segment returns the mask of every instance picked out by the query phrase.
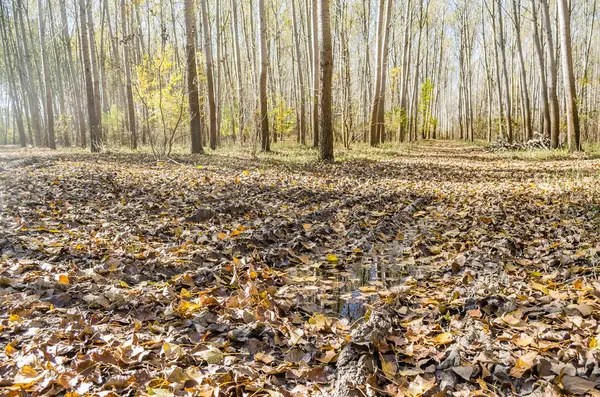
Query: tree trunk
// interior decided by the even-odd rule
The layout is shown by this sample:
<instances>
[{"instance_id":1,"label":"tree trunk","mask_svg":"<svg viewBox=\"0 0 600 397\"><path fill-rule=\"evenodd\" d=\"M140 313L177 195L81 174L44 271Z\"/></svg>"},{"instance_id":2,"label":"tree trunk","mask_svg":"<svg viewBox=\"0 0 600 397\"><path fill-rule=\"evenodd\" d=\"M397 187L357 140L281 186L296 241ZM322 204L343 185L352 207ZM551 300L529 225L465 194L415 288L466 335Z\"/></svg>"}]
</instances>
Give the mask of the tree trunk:
<instances>
[{"instance_id":1,"label":"tree trunk","mask_svg":"<svg viewBox=\"0 0 600 397\"><path fill-rule=\"evenodd\" d=\"M129 133L131 137L131 146L133 150L137 149L138 143L138 139L136 126L134 102L133 101L133 95L131 75L131 71L129 47L130 41L127 31L127 9L125 4L125 0L121 0L120 4L121 12L121 25L123 40L123 54L126 83L126 96L127 102L128 124Z\"/></svg>"},{"instance_id":2,"label":"tree trunk","mask_svg":"<svg viewBox=\"0 0 600 397\"><path fill-rule=\"evenodd\" d=\"M543 50L541 44L540 37L538 29L537 4L536 0L531 0L532 11L533 35L534 45L536 52L538 65L540 76L541 100L542 104L543 122L543 127L544 133L550 137L551 131L551 123L550 108L548 100L549 97L544 58Z\"/></svg>"},{"instance_id":3,"label":"tree trunk","mask_svg":"<svg viewBox=\"0 0 600 397\"><path fill-rule=\"evenodd\" d=\"M95 101L96 113L99 126L100 140L102 136L102 110L101 105L102 101L100 87L100 76L99 72L97 51L96 46L94 26L92 10L92 0L88 0L87 3L86 9L88 24L88 28L90 52L93 81Z\"/></svg>"},{"instance_id":4,"label":"tree trunk","mask_svg":"<svg viewBox=\"0 0 600 397\"><path fill-rule=\"evenodd\" d=\"M522 47L521 38L520 15L520 0L512 0L513 17L514 21L516 36L515 38L517 46L519 61L523 99L523 108L526 140L532 139L533 135L533 130L531 116L531 109L530 100L527 81L527 77Z\"/></svg>"},{"instance_id":5,"label":"tree trunk","mask_svg":"<svg viewBox=\"0 0 600 397\"><path fill-rule=\"evenodd\" d=\"M306 124L305 107L306 99L305 101L306 89L304 79L300 47L300 34L298 28L298 24L295 5L295 1L292 1L292 17L294 33L293 31L296 59L299 87L298 86L300 107L299 116L300 141L304 146L306 143Z\"/></svg>"},{"instance_id":6,"label":"tree trunk","mask_svg":"<svg viewBox=\"0 0 600 397\"><path fill-rule=\"evenodd\" d=\"M548 90L550 107L551 129L551 147L554 149L558 148L559 144L560 124L560 119L559 104L557 92L557 84L558 80L557 65L552 32L552 28L549 8L547 0L540 0L544 22L546 37L547 58L549 63L549 73Z\"/></svg>"},{"instance_id":7,"label":"tree trunk","mask_svg":"<svg viewBox=\"0 0 600 397\"><path fill-rule=\"evenodd\" d=\"M321 62L321 131L319 150L319 154L320 160L329 162L334 160L333 143L332 104L332 85L333 63L333 55L330 12L330 0L321 0L321 29L322 39Z\"/></svg>"},{"instance_id":8,"label":"tree trunk","mask_svg":"<svg viewBox=\"0 0 600 397\"><path fill-rule=\"evenodd\" d=\"M319 72L318 72L320 63L319 58L318 29L317 4L318 0L312 0L312 38L313 66L313 110L312 114L313 132L313 146L316 148L319 144Z\"/></svg>"},{"instance_id":9,"label":"tree trunk","mask_svg":"<svg viewBox=\"0 0 600 397\"><path fill-rule=\"evenodd\" d=\"M4 53L5 66L7 70L7 75L9 86L9 93L13 107L16 125L19 136L19 142L21 147L26 147L26 138L21 103L16 86L16 82L14 68L16 56L14 58L11 50L10 49L12 41L12 32L11 35L11 39L9 42L6 15L3 3L0 5L0 22L2 29L2 46Z\"/></svg>"},{"instance_id":10,"label":"tree trunk","mask_svg":"<svg viewBox=\"0 0 600 397\"><path fill-rule=\"evenodd\" d=\"M382 65L383 29L385 21L385 0L380 0L379 3L377 29L376 62L376 70L375 85L373 97L373 101L371 114L370 131L370 146L377 146L379 142L377 138L378 108L380 103L381 87L381 77Z\"/></svg>"},{"instance_id":11,"label":"tree trunk","mask_svg":"<svg viewBox=\"0 0 600 397\"><path fill-rule=\"evenodd\" d=\"M202 136L202 129L198 83L198 79L196 61L196 32L195 17L194 0L185 0L184 4L186 39L186 56L187 78L187 84L190 118L191 153L203 153Z\"/></svg>"},{"instance_id":12,"label":"tree trunk","mask_svg":"<svg viewBox=\"0 0 600 397\"><path fill-rule=\"evenodd\" d=\"M81 47L86 87L87 105L88 115L90 130L91 152L99 152L101 148L99 125L97 117L93 84L88 41L86 6L85 7L86 0L79 0L79 11L81 31Z\"/></svg>"},{"instance_id":13,"label":"tree trunk","mask_svg":"<svg viewBox=\"0 0 600 397\"><path fill-rule=\"evenodd\" d=\"M580 151L582 149L580 138L580 128L578 112L577 97L573 64L571 33L570 13L568 0L559 0L558 5L559 17L561 29L561 48L563 71L563 80L566 99L567 120L568 134L568 148L570 152Z\"/></svg>"},{"instance_id":14,"label":"tree trunk","mask_svg":"<svg viewBox=\"0 0 600 397\"><path fill-rule=\"evenodd\" d=\"M379 144L385 142L385 105L387 84L387 74L389 55L388 46L389 48L389 42L390 30L392 23L391 19L392 5L392 0L388 0L386 10L386 14L385 31L383 41L381 57L382 59L380 76L381 80L380 86L379 101L377 108L378 113L377 118L377 127L376 138Z\"/></svg>"},{"instance_id":15,"label":"tree trunk","mask_svg":"<svg viewBox=\"0 0 600 397\"><path fill-rule=\"evenodd\" d=\"M44 80L46 107L45 105L46 115L47 141L47 146L52 149L56 149L55 134L55 126L53 100L52 85L48 62L48 58L45 37L45 23L44 8L41 0L37 0L40 48Z\"/></svg>"},{"instance_id":16,"label":"tree trunk","mask_svg":"<svg viewBox=\"0 0 600 397\"><path fill-rule=\"evenodd\" d=\"M503 77L504 88L506 96L506 110L505 114L506 118L506 123L507 139L511 144L513 141L512 112L512 100L510 90L508 68L507 69L506 45L504 37L503 14L502 4L501 0L497 0L498 11L498 45L500 49Z\"/></svg>"},{"instance_id":17,"label":"tree trunk","mask_svg":"<svg viewBox=\"0 0 600 397\"><path fill-rule=\"evenodd\" d=\"M217 122L216 115L215 92L213 74L213 62L210 29L206 0L200 0L201 8L204 41L204 52L206 63L206 82L209 110L209 142L211 150L215 150L217 145Z\"/></svg>"},{"instance_id":18,"label":"tree trunk","mask_svg":"<svg viewBox=\"0 0 600 397\"><path fill-rule=\"evenodd\" d=\"M232 6L233 37L234 41L235 61L237 80L237 92L238 96L237 100L238 104L238 131L240 143L243 141L244 129L244 94L243 79L241 61L242 56L240 50L240 43L239 34L240 24L238 18L238 12L237 8L238 2L237 0L231 0Z\"/></svg>"},{"instance_id":19,"label":"tree trunk","mask_svg":"<svg viewBox=\"0 0 600 397\"><path fill-rule=\"evenodd\" d=\"M260 41L260 60L261 58L259 83L260 119L261 143L261 149L266 152L270 151L269 121L268 116L267 82L268 65L267 40L266 41L267 31L265 9L265 0L259 0L259 15L260 33L259 37Z\"/></svg>"}]
</instances>

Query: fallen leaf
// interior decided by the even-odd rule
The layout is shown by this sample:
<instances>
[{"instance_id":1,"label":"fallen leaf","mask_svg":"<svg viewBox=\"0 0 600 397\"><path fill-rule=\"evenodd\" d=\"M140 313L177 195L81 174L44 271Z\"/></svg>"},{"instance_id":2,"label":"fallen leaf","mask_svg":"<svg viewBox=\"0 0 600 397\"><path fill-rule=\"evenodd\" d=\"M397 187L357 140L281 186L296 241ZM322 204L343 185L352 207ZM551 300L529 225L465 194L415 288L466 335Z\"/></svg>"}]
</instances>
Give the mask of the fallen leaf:
<instances>
[{"instance_id":1,"label":"fallen leaf","mask_svg":"<svg viewBox=\"0 0 600 397\"><path fill-rule=\"evenodd\" d=\"M510 375L514 377L519 378L527 371L533 367L534 362L538 355L538 353L534 351L527 353L519 358L510 372Z\"/></svg>"},{"instance_id":2,"label":"fallen leaf","mask_svg":"<svg viewBox=\"0 0 600 397\"><path fill-rule=\"evenodd\" d=\"M594 389L597 385L597 383L591 381L580 377L570 376L563 376L561 382L565 390L570 393L576 395L582 395L587 393Z\"/></svg>"}]
</instances>

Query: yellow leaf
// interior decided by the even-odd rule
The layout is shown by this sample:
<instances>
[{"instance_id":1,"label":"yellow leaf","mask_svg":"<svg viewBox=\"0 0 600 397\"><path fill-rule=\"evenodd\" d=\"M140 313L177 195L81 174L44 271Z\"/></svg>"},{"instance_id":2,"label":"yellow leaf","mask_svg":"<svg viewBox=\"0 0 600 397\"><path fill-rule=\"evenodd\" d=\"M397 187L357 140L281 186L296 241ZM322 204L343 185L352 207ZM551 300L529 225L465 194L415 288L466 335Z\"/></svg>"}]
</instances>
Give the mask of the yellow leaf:
<instances>
[{"instance_id":1,"label":"yellow leaf","mask_svg":"<svg viewBox=\"0 0 600 397\"><path fill-rule=\"evenodd\" d=\"M548 295L549 293L549 289L545 286L542 284L534 282L532 282L531 285L533 289L543 292L543 293Z\"/></svg>"},{"instance_id":2,"label":"yellow leaf","mask_svg":"<svg viewBox=\"0 0 600 397\"><path fill-rule=\"evenodd\" d=\"M5 350L5 354L9 357L10 357L17 353L19 351L10 344L7 344Z\"/></svg>"},{"instance_id":3,"label":"yellow leaf","mask_svg":"<svg viewBox=\"0 0 600 397\"><path fill-rule=\"evenodd\" d=\"M9 322L16 322L20 321L21 317L17 314L10 314L9 317Z\"/></svg>"},{"instance_id":4,"label":"yellow leaf","mask_svg":"<svg viewBox=\"0 0 600 397\"><path fill-rule=\"evenodd\" d=\"M391 360L387 361L382 357L381 362L382 369L384 373L387 377L392 378L395 376L398 371L398 367L396 362L395 360Z\"/></svg>"},{"instance_id":5,"label":"yellow leaf","mask_svg":"<svg viewBox=\"0 0 600 397\"><path fill-rule=\"evenodd\" d=\"M199 305L185 300L181 300L178 306L175 311L182 317L186 317L190 315L193 312L199 309L200 307Z\"/></svg>"},{"instance_id":6,"label":"yellow leaf","mask_svg":"<svg viewBox=\"0 0 600 397\"><path fill-rule=\"evenodd\" d=\"M226 240L227 238L227 234L222 232L217 235L217 237L221 240Z\"/></svg>"},{"instance_id":7,"label":"yellow leaf","mask_svg":"<svg viewBox=\"0 0 600 397\"><path fill-rule=\"evenodd\" d=\"M335 264L339 261L337 256L333 254L327 254L326 258L329 263Z\"/></svg>"},{"instance_id":8,"label":"yellow leaf","mask_svg":"<svg viewBox=\"0 0 600 397\"><path fill-rule=\"evenodd\" d=\"M590 341L589 346L590 349L597 350L599 345L599 343L597 337L593 337Z\"/></svg>"},{"instance_id":9,"label":"yellow leaf","mask_svg":"<svg viewBox=\"0 0 600 397\"><path fill-rule=\"evenodd\" d=\"M450 343L454 340L453 336L451 333L445 332L447 333L442 333L433 338L433 342L438 345L444 345Z\"/></svg>"},{"instance_id":10,"label":"yellow leaf","mask_svg":"<svg viewBox=\"0 0 600 397\"><path fill-rule=\"evenodd\" d=\"M441 247L439 246L433 246L429 248L430 252L434 255L439 255L441 252Z\"/></svg>"},{"instance_id":11,"label":"yellow leaf","mask_svg":"<svg viewBox=\"0 0 600 397\"><path fill-rule=\"evenodd\" d=\"M57 276L57 281L61 284L66 285L70 285L70 280L68 276L63 274Z\"/></svg>"},{"instance_id":12,"label":"yellow leaf","mask_svg":"<svg viewBox=\"0 0 600 397\"><path fill-rule=\"evenodd\" d=\"M183 298L191 298L191 294L187 289L183 288L182 288L180 292L180 296Z\"/></svg>"},{"instance_id":13,"label":"yellow leaf","mask_svg":"<svg viewBox=\"0 0 600 397\"><path fill-rule=\"evenodd\" d=\"M323 314L319 313L313 315L307 322L317 330L322 330L330 328L332 324L332 320Z\"/></svg>"},{"instance_id":14,"label":"yellow leaf","mask_svg":"<svg viewBox=\"0 0 600 397\"><path fill-rule=\"evenodd\" d=\"M250 174L251 173L247 170L244 170L243 173L245 176L249 176Z\"/></svg>"},{"instance_id":15,"label":"yellow leaf","mask_svg":"<svg viewBox=\"0 0 600 397\"><path fill-rule=\"evenodd\" d=\"M378 288L374 286L362 286L364 287L359 287L360 292L366 293L370 293L377 292L378 290Z\"/></svg>"},{"instance_id":16,"label":"yellow leaf","mask_svg":"<svg viewBox=\"0 0 600 397\"><path fill-rule=\"evenodd\" d=\"M538 354L537 352L534 351L527 353L519 358L516 362L514 367L510 370L510 375L514 377L519 378L528 370L532 368L535 360Z\"/></svg>"},{"instance_id":17,"label":"yellow leaf","mask_svg":"<svg viewBox=\"0 0 600 397\"><path fill-rule=\"evenodd\" d=\"M173 397L174 395L172 392L166 389L148 387L147 391L149 396L164 397Z\"/></svg>"}]
</instances>

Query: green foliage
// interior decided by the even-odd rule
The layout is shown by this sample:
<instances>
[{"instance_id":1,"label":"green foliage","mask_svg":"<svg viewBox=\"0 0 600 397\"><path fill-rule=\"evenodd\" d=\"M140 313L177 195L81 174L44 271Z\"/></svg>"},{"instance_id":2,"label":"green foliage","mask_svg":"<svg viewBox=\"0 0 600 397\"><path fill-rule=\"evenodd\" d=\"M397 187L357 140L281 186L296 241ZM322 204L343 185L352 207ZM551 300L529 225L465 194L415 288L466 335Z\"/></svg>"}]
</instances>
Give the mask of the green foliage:
<instances>
[{"instance_id":1,"label":"green foliage","mask_svg":"<svg viewBox=\"0 0 600 397\"><path fill-rule=\"evenodd\" d=\"M141 65L137 66L136 71L137 78L136 95L145 109L145 118L143 122L149 133L150 143L156 152L163 155L170 153L173 143L177 139L176 135L184 116L188 114L184 111L185 101L185 90L182 72L178 69L174 59L174 52L172 46L167 46L164 52L154 57L145 56Z\"/></svg>"},{"instance_id":2,"label":"green foliage","mask_svg":"<svg viewBox=\"0 0 600 397\"><path fill-rule=\"evenodd\" d=\"M422 130L426 130L430 127L435 127L437 124L437 119L432 116L431 108L433 97L434 85L428 77L424 82L421 87L421 94L419 100L418 109L423 121Z\"/></svg>"},{"instance_id":3,"label":"green foliage","mask_svg":"<svg viewBox=\"0 0 600 397\"><path fill-rule=\"evenodd\" d=\"M296 114L295 109L291 107L281 98L277 98L274 107L271 112L273 119L273 126L276 132L280 134L286 135L291 133L294 129L296 124Z\"/></svg>"},{"instance_id":4,"label":"green foliage","mask_svg":"<svg viewBox=\"0 0 600 397\"><path fill-rule=\"evenodd\" d=\"M103 113L102 123L103 127L107 134L107 141L112 142L118 142L123 144L122 139L123 125L125 121L125 115L124 111L119 105L113 104L110 108L108 112Z\"/></svg>"}]
</instances>

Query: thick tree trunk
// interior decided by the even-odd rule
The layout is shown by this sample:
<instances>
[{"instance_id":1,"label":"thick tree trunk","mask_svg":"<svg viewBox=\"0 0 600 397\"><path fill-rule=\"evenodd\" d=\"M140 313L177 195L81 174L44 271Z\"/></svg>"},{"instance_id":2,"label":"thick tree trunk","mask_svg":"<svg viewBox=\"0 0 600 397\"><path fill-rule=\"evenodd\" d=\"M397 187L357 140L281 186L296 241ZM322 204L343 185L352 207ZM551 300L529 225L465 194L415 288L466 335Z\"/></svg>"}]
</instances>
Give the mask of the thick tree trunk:
<instances>
[{"instance_id":1,"label":"thick tree trunk","mask_svg":"<svg viewBox=\"0 0 600 397\"><path fill-rule=\"evenodd\" d=\"M376 71L375 84L371 114L370 131L370 145L375 146L379 144L377 133L377 128L381 89L381 77L382 65L383 29L385 21L385 0L380 0L379 3L378 13L377 32L376 59Z\"/></svg>"},{"instance_id":2,"label":"thick tree trunk","mask_svg":"<svg viewBox=\"0 0 600 397\"><path fill-rule=\"evenodd\" d=\"M321 131L319 156L322 161L334 161L333 142L332 105L332 85L333 63L333 55L330 12L330 0L321 0L321 29L322 39L321 62Z\"/></svg>"},{"instance_id":3,"label":"thick tree trunk","mask_svg":"<svg viewBox=\"0 0 600 397\"><path fill-rule=\"evenodd\" d=\"M187 87L190 116L190 126L191 148L191 153L203 153L202 136L202 128L198 84L198 80L196 60L196 32L195 17L194 0L184 0L185 12L186 46Z\"/></svg>"},{"instance_id":4,"label":"thick tree trunk","mask_svg":"<svg viewBox=\"0 0 600 397\"><path fill-rule=\"evenodd\" d=\"M312 113L313 135L313 146L316 148L319 144L319 72L318 72L320 63L319 58L318 28L318 21L317 4L318 0L312 0L312 34L313 70L313 109Z\"/></svg>"}]
</instances>

